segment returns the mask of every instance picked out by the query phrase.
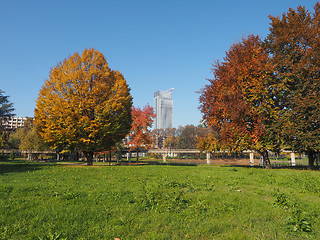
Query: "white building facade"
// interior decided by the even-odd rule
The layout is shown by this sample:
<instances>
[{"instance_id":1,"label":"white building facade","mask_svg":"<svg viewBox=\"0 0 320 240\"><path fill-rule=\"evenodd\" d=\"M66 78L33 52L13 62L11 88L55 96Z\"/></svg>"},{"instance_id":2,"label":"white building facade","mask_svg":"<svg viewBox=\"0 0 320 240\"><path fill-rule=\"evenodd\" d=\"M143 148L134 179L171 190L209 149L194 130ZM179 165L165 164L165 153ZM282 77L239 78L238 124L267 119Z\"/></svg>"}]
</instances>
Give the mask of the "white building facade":
<instances>
[{"instance_id":1,"label":"white building facade","mask_svg":"<svg viewBox=\"0 0 320 240\"><path fill-rule=\"evenodd\" d=\"M160 129L173 128L173 107L172 92L173 88L165 91L158 91L154 93L154 108L156 116L154 122L154 129Z\"/></svg>"},{"instance_id":2,"label":"white building facade","mask_svg":"<svg viewBox=\"0 0 320 240\"><path fill-rule=\"evenodd\" d=\"M16 129L24 126L24 122L28 119L25 117L12 117L2 120L2 126L6 129Z\"/></svg>"}]
</instances>

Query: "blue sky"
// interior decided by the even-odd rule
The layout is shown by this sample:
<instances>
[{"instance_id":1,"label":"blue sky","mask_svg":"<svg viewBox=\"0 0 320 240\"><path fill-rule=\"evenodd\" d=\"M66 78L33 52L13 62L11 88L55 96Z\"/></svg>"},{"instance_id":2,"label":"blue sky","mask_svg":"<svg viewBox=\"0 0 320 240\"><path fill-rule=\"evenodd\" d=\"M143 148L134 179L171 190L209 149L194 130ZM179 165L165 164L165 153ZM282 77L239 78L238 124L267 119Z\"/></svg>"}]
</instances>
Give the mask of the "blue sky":
<instances>
[{"instance_id":1,"label":"blue sky","mask_svg":"<svg viewBox=\"0 0 320 240\"><path fill-rule=\"evenodd\" d=\"M75 52L81 52L86 48L92 47L104 54L111 68L119 70L125 77L130 87L135 106L153 105L153 95L155 91L173 88L174 114L174 126L190 124L198 125L201 119L201 115L198 109L198 91L206 85L207 79L212 77L210 69L215 60L222 59L231 45L249 34L258 34L263 38L267 36L269 27L269 15L278 16L292 8L302 5L313 12L314 0L242 0L199 0L195 1L183 0L163 0L159 1L145 0L126 0L84 1L78 0L34 1L0 0L0 88L10 96L10 101L14 103L16 116L32 116L39 90L47 78L52 67Z\"/></svg>"}]
</instances>

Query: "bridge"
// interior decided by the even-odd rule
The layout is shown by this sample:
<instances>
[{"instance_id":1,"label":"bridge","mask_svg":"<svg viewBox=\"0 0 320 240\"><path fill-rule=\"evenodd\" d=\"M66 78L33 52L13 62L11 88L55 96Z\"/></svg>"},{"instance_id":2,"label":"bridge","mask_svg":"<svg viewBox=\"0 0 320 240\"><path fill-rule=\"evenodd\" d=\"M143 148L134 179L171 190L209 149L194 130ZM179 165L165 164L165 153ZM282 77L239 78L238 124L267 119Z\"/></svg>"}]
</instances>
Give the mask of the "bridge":
<instances>
[{"instance_id":1,"label":"bridge","mask_svg":"<svg viewBox=\"0 0 320 240\"><path fill-rule=\"evenodd\" d=\"M167 157L174 156L178 154L199 154L204 153L197 149L172 149L168 148L170 149L156 149L142 150L138 152L141 153L145 153L158 154L162 155L163 163L166 163ZM31 160L33 155L48 154L57 154L57 158L59 161L60 155L59 157L60 154L55 151L51 150L43 151L35 151L31 150L27 151L21 151L16 149L12 150L8 149L5 149L1 150L3 154L10 154L13 152L16 154L27 154L28 156L28 160ZM250 165L254 167L254 155L255 151L247 150L242 152L242 153L249 154L250 161ZM286 153L290 153L291 163L292 167L296 165L295 157L295 153L291 151L286 150L282 150L281 152ZM206 152L205 151L207 164L210 165L211 163L211 153L228 153L224 151L220 151L218 152ZM136 153L133 151L129 152L129 148L125 148L127 149L121 149L121 153L122 155L126 155L128 160L132 159L131 158L131 153Z\"/></svg>"}]
</instances>

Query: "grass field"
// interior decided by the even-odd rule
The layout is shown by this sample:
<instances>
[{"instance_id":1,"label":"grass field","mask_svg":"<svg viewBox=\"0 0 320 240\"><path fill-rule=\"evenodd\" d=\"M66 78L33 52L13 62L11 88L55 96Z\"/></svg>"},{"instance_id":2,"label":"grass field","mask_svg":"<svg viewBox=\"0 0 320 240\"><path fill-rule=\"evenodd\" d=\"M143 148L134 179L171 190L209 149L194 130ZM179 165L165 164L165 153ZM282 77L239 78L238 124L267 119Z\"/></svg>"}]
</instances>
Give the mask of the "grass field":
<instances>
[{"instance_id":1,"label":"grass field","mask_svg":"<svg viewBox=\"0 0 320 240\"><path fill-rule=\"evenodd\" d=\"M265 170L260 168L209 166L140 165L132 166L82 166L30 163L19 161L0 162L0 239L171 239L315 239L320 239L320 171L280 169Z\"/></svg>"}]
</instances>

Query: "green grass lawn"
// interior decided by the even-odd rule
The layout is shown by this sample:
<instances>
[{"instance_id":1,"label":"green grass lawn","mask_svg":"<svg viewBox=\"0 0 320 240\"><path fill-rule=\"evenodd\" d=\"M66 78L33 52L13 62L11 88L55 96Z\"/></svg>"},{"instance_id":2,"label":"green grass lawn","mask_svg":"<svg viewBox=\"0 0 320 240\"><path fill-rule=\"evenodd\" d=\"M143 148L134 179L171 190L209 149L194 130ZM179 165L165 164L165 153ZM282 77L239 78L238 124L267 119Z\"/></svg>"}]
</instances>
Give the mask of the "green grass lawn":
<instances>
[{"instance_id":1,"label":"green grass lawn","mask_svg":"<svg viewBox=\"0 0 320 240\"><path fill-rule=\"evenodd\" d=\"M7 161L0 164L0 239L157 239L303 239L320 239L320 171L280 169L267 170L258 168L206 166L139 165L135 166L68 166Z\"/></svg>"}]
</instances>

